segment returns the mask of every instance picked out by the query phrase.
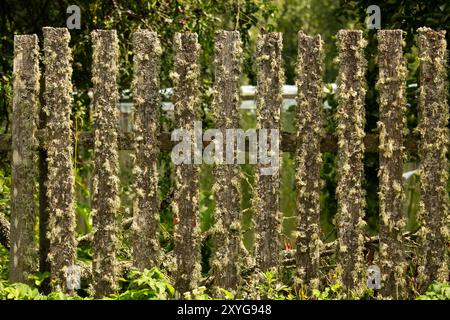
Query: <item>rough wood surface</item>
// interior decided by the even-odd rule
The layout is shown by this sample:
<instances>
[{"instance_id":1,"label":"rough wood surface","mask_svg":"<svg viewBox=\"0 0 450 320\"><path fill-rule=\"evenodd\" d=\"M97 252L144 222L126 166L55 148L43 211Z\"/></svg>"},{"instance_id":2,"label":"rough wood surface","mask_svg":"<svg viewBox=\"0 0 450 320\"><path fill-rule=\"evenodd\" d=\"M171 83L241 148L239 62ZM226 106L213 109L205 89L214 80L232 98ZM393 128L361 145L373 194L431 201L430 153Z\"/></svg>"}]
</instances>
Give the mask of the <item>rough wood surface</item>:
<instances>
[{"instance_id":1,"label":"rough wood surface","mask_svg":"<svg viewBox=\"0 0 450 320\"><path fill-rule=\"evenodd\" d=\"M447 158L449 139L448 123L449 115L449 109L447 101L447 51L445 36L445 31L435 31L428 28L420 28L418 38L420 65L419 125L418 130L421 136L419 147L419 155L421 163L420 178L421 187L420 192L419 214L421 245L421 255L419 265L419 274L420 290L425 290L432 281L448 281L448 244L449 236L448 223L449 199L447 190L449 165Z\"/></svg>"},{"instance_id":2,"label":"rough wood surface","mask_svg":"<svg viewBox=\"0 0 450 320\"><path fill-rule=\"evenodd\" d=\"M117 212L119 205L118 151L118 110L117 106L118 96L118 88L116 83L118 56L118 38L115 30L97 30L92 32L93 52L93 78L94 132L94 136L93 199L92 209L94 234L93 245L93 287L97 298L107 296L115 291L117 287L116 277L117 221Z\"/></svg>"},{"instance_id":3,"label":"rough wood surface","mask_svg":"<svg viewBox=\"0 0 450 320\"><path fill-rule=\"evenodd\" d=\"M403 161L404 157L403 136L405 119L404 114L406 109L405 90L405 84L406 70L403 57L402 45L403 41L403 30L378 30L378 48L379 78L377 83L380 99L380 120L378 124L380 132L380 148L379 159L380 163L379 174L379 191L380 213L379 225L380 229L380 265L382 277L381 282L383 296L396 299L405 298L406 280L405 282L406 262L402 238L402 234L406 225L403 207Z\"/></svg>"},{"instance_id":4,"label":"rough wood surface","mask_svg":"<svg viewBox=\"0 0 450 320\"><path fill-rule=\"evenodd\" d=\"M272 174L264 175L260 171L269 166L260 162L261 149L259 150L257 168L255 172L255 181L256 191L253 197L255 216L255 247L256 265L259 271L264 272L278 267L280 247L280 234L281 228L279 208L279 165ZM258 36L256 53L257 75L256 112L258 129L280 130L280 116L282 100L282 85L285 80L281 63L282 33L268 33ZM268 133L267 145L269 150L275 152L279 149L278 141L272 141L270 133ZM257 144L262 147L260 136Z\"/></svg>"},{"instance_id":5,"label":"rough wood surface","mask_svg":"<svg viewBox=\"0 0 450 320\"><path fill-rule=\"evenodd\" d=\"M241 244L240 201L240 189L239 164L227 164L215 165L214 172L215 183L213 189L216 203L214 215L213 235L214 249L211 264L214 277L214 286L231 290L236 289L239 281L239 255ZM240 99L239 95L240 73L241 44L239 32L235 31L221 31L216 34L215 43L215 73L214 96L214 110L215 128L221 130L222 136L226 140L226 129L234 129L239 128L239 113ZM232 152L233 159L236 163L236 153ZM236 146L235 140L232 146Z\"/></svg>"},{"instance_id":6,"label":"rough wood surface","mask_svg":"<svg viewBox=\"0 0 450 320\"><path fill-rule=\"evenodd\" d=\"M138 30L133 35L134 61L134 79L133 84L135 119L134 126L135 140L135 162L133 170L135 182L134 181L135 196L133 208L133 266L141 270L158 265L160 252L159 237L159 210L158 173L157 166L158 162L159 144L158 137L160 116L159 118L160 101L159 86L160 60L162 52L157 33L146 30Z\"/></svg>"},{"instance_id":7,"label":"rough wood surface","mask_svg":"<svg viewBox=\"0 0 450 320\"><path fill-rule=\"evenodd\" d=\"M365 82L365 63L364 53L365 41L362 37L362 31L346 30L340 30L338 34L338 42L340 69L338 79L338 96L337 123L338 149L337 153L338 157L337 171L338 171L336 196L338 205L336 219L336 226L338 242L337 263L344 291L353 290L358 292L362 287L364 276L364 266L363 253L364 237L363 230L365 223L363 219L365 199L362 185L363 179L364 133L365 116L364 112Z\"/></svg>"},{"instance_id":8,"label":"rough wood surface","mask_svg":"<svg viewBox=\"0 0 450 320\"><path fill-rule=\"evenodd\" d=\"M72 291L66 287L67 269L75 264L76 253L74 195L74 176L72 158L73 149L72 144L71 119L70 120L72 97L72 86L71 82L72 68L71 64L72 58L69 46L70 34L66 28L46 28L42 29L44 33L45 95L45 104L43 109L47 118L45 147L47 154L48 177L46 182L48 202L49 218L48 234L50 242L48 259L50 263L52 287L68 292Z\"/></svg>"},{"instance_id":9,"label":"rough wood surface","mask_svg":"<svg viewBox=\"0 0 450 320\"><path fill-rule=\"evenodd\" d=\"M36 147L37 143L36 134L39 99L39 56L38 39L36 35L15 35L14 40L14 68L12 115L12 170L10 244L11 248L10 255L10 272L9 277L11 282L27 282L30 275L37 270L37 248L34 239L34 235L37 213L36 207L34 202L35 186L37 175L36 165L37 161Z\"/></svg>"},{"instance_id":10,"label":"rough wood surface","mask_svg":"<svg viewBox=\"0 0 450 320\"><path fill-rule=\"evenodd\" d=\"M296 249L297 275L299 283L307 285L311 288L317 288L319 284L319 251L321 246L320 229L320 176L321 162L320 144L322 129L322 103L323 85L322 76L323 72L322 41L320 36L310 37L299 31L298 38L298 67L297 83L298 91L296 119L298 124L296 158L297 214L297 230Z\"/></svg>"},{"instance_id":11,"label":"rough wood surface","mask_svg":"<svg viewBox=\"0 0 450 320\"><path fill-rule=\"evenodd\" d=\"M175 166L175 192L173 205L174 221L176 221L174 234L175 238L174 254L177 267L175 286L178 291L182 293L195 289L200 277L200 257L199 212L199 169L198 165L184 163ZM174 40L174 71L172 75L174 83L174 96L175 128L185 129L194 140L194 123L197 118L197 111L199 107L199 66L198 62L200 47L198 43L197 34L191 33L176 33Z\"/></svg>"}]
</instances>

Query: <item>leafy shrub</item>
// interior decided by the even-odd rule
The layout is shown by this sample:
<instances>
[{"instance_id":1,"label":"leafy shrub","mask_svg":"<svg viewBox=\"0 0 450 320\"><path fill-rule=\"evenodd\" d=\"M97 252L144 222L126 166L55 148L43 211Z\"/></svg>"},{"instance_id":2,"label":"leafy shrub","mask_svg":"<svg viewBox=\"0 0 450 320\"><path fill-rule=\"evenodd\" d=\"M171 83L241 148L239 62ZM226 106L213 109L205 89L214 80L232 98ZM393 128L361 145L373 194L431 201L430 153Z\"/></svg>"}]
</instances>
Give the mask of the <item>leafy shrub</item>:
<instances>
[{"instance_id":1,"label":"leafy shrub","mask_svg":"<svg viewBox=\"0 0 450 320\"><path fill-rule=\"evenodd\" d=\"M136 271L132 271L128 273L127 278L118 278L123 283L125 290L123 293L111 295L110 299L127 300L148 300L153 299L164 300L173 298L175 294L175 289L167 280L163 273L157 268L155 267L150 270L146 269L142 272Z\"/></svg>"},{"instance_id":2,"label":"leafy shrub","mask_svg":"<svg viewBox=\"0 0 450 320\"><path fill-rule=\"evenodd\" d=\"M277 300L291 300L296 297L292 294L292 289L280 281L275 273L269 272L264 273L260 274L261 280L258 286L258 290L262 298L266 299Z\"/></svg>"},{"instance_id":3,"label":"leafy shrub","mask_svg":"<svg viewBox=\"0 0 450 320\"><path fill-rule=\"evenodd\" d=\"M450 284L446 283L441 283L435 282L430 285L425 293L425 294L417 296L416 299L418 300L450 300Z\"/></svg>"},{"instance_id":4,"label":"leafy shrub","mask_svg":"<svg viewBox=\"0 0 450 320\"><path fill-rule=\"evenodd\" d=\"M0 300L42 300L46 297L39 293L38 289L25 284L19 283L15 283L11 284L6 281L0 280Z\"/></svg>"}]
</instances>

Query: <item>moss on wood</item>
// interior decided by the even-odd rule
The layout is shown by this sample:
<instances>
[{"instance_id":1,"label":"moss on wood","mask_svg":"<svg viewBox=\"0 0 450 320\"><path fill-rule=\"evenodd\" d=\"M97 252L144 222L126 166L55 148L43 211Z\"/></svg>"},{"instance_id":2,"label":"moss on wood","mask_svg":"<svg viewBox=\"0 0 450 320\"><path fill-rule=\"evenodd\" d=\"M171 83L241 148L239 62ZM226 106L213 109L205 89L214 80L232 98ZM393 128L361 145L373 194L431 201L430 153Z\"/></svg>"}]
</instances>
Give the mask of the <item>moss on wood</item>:
<instances>
[{"instance_id":1,"label":"moss on wood","mask_svg":"<svg viewBox=\"0 0 450 320\"><path fill-rule=\"evenodd\" d=\"M380 231L380 253L381 283L383 296L396 299L405 298L406 290L406 283L405 279L406 265L402 235L406 224L403 207L403 161L404 157L403 134L405 127L405 119L404 115L406 107L405 92L405 86L406 70L402 52L403 36L403 30L379 30L378 35L378 53L379 75L377 86L379 92L380 120L378 124L380 132L379 161L380 159L379 177L380 183L379 187L380 217L379 221Z\"/></svg>"},{"instance_id":2,"label":"moss on wood","mask_svg":"<svg viewBox=\"0 0 450 320\"><path fill-rule=\"evenodd\" d=\"M365 86L365 73L366 61L364 57L364 49L367 43L362 37L362 31L346 30L340 30L338 34L338 40L340 71L338 78L338 107L336 116L337 120L338 152L338 161L337 168L338 174L336 195L338 205L336 219L336 224L338 243L337 254L338 272L341 276L342 284L345 290L360 291L365 278L363 253L364 239L363 229L365 225L363 218L365 201L362 187L363 177L364 133L365 116L364 112Z\"/></svg>"},{"instance_id":3,"label":"moss on wood","mask_svg":"<svg viewBox=\"0 0 450 320\"><path fill-rule=\"evenodd\" d=\"M219 164L214 169L215 183L213 187L216 205L215 206L213 232L214 249L211 263L214 279L214 285L229 290L235 290L239 282L240 265L239 254L242 243L241 235L240 210L240 189L239 164ZM216 34L215 43L215 72L214 95L214 118L217 129L221 130L223 137L226 137L226 129L232 129L239 128L240 87L240 62L242 51L239 31L221 31ZM236 163L236 154L233 150L233 158ZM235 150L236 143L234 140L233 145Z\"/></svg>"},{"instance_id":4,"label":"moss on wood","mask_svg":"<svg viewBox=\"0 0 450 320\"><path fill-rule=\"evenodd\" d=\"M421 249L419 263L419 274L420 290L424 291L432 281L448 281L448 244L449 238L448 223L449 199L447 190L448 178L448 162L447 158L449 139L448 123L449 111L447 100L447 57L445 31L437 31L427 28L419 28L418 41L420 65L419 125L417 130L420 134L419 155L421 164L420 177L419 230Z\"/></svg>"},{"instance_id":5,"label":"moss on wood","mask_svg":"<svg viewBox=\"0 0 450 320\"><path fill-rule=\"evenodd\" d=\"M72 143L73 139L71 123L72 86L71 82L72 70L72 53L69 47L70 35L66 28L52 28L46 27L44 29L45 99L44 111L46 116L46 140L45 147L47 154L48 177L46 181L49 219L48 232L50 246L48 257L52 275L51 279L53 287L70 293L71 289L67 288L66 284L68 268L74 265L76 256L74 196L74 176L72 158L73 148Z\"/></svg>"},{"instance_id":6,"label":"moss on wood","mask_svg":"<svg viewBox=\"0 0 450 320\"><path fill-rule=\"evenodd\" d=\"M320 229L320 175L321 161L320 145L322 130L322 100L323 86L322 75L323 71L322 65L323 61L322 42L320 36L310 37L300 31L298 35L298 65L297 86L298 90L296 118L298 125L296 140L297 145L296 154L297 218L296 260L297 264L297 279L300 284L305 284L312 288L317 288L319 284L319 251L321 246Z\"/></svg>"},{"instance_id":7,"label":"moss on wood","mask_svg":"<svg viewBox=\"0 0 450 320\"><path fill-rule=\"evenodd\" d=\"M92 208L94 236L93 243L93 285L96 297L103 297L115 292L117 285L116 281L117 217L117 212L119 205L118 151L118 110L117 106L118 98L117 76L118 62L118 42L116 30L97 30L92 32L93 52L92 78L93 84L94 128L94 155L93 178L93 204Z\"/></svg>"},{"instance_id":8,"label":"moss on wood","mask_svg":"<svg viewBox=\"0 0 450 320\"><path fill-rule=\"evenodd\" d=\"M279 206L279 189L280 183L278 166L272 175L262 175L260 170L268 167L259 160L255 176L256 193L252 196L256 215L255 220L255 245L256 265L259 271L266 271L278 268L279 261L281 228ZM280 129L280 114L282 102L282 88L284 77L281 61L282 43L282 34L276 32L259 35L257 42L256 56L257 74L256 111L258 129ZM268 142L269 150L278 150L279 146L275 145L276 141L271 141L269 133Z\"/></svg>"},{"instance_id":9,"label":"moss on wood","mask_svg":"<svg viewBox=\"0 0 450 320\"><path fill-rule=\"evenodd\" d=\"M134 65L133 95L134 99L135 120L134 125L135 141L134 188L135 192L133 210L133 265L140 270L149 269L159 263L160 246L159 241L159 211L158 174L157 167L159 148L159 115L160 101L159 86L160 60L162 52L157 33L146 30L138 30L133 35Z\"/></svg>"},{"instance_id":10,"label":"moss on wood","mask_svg":"<svg viewBox=\"0 0 450 320\"><path fill-rule=\"evenodd\" d=\"M34 239L34 234L37 212L34 200L35 189L37 157L36 148L38 142L36 138L37 118L39 107L39 80L40 76L39 65L39 54L38 39L36 35L15 35L14 40L14 57L13 68L14 78L13 82L12 121L12 167L10 244L11 248L10 255L10 282L27 282L30 275L37 270L37 248Z\"/></svg>"},{"instance_id":11,"label":"moss on wood","mask_svg":"<svg viewBox=\"0 0 450 320\"><path fill-rule=\"evenodd\" d=\"M196 287L201 275L200 262L199 200L199 166L192 164L181 164L175 166L175 190L173 207L175 226L175 241L174 254L177 267L175 285L177 290L182 293L192 290ZM200 48L197 34L187 32L185 33L177 33L174 38L174 71L172 75L174 86L174 98L175 128L186 129L191 135L191 139L194 139L194 124L197 118L197 111L199 107L199 76L200 69L198 61Z\"/></svg>"}]
</instances>

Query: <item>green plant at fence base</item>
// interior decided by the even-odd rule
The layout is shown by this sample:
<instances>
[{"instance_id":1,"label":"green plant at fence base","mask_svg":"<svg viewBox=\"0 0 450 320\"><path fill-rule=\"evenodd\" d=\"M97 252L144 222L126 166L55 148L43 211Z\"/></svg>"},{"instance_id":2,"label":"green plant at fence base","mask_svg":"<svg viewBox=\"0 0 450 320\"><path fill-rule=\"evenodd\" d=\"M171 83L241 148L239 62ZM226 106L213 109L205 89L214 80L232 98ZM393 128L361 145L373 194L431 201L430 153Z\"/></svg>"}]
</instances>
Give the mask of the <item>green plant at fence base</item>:
<instances>
[{"instance_id":1,"label":"green plant at fence base","mask_svg":"<svg viewBox=\"0 0 450 320\"><path fill-rule=\"evenodd\" d=\"M416 297L416 300L450 300L450 284L448 283L443 283L435 282L430 285L425 293Z\"/></svg>"},{"instance_id":2,"label":"green plant at fence base","mask_svg":"<svg viewBox=\"0 0 450 320\"><path fill-rule=\"evenodd\" d=\"M141 271L133 270L118 278L120 285L119 292L103 298L109 300L166 300L182 298L186 300L200 300L223 299L232 300L244 298L222 288L218 288L217 294L212 294L208 286L199 286L181 296L175 290L172 284L172 280L156 267ZM308 300L337 300L345 297L349 299L378 299L373 290L367 289L360 294L351 291L345 295L342 287L339 282L339 274L333 273L326 276L327 281L320 288L311 290L309 295L308 290L296 291L292 284L282 279L273 272L257 273L258 283L255 287L248 287L250 297L277 300ZM48 277L49 273L36 273L30 277L30 284L11 283L7 280L8 270L0 268L0 300L78 300L82 299L89 300L94 298L90 295L84 297L81 289L72 297L57 290L47 295L40 293L37 287ZM436 282L431 284L425 294L414 296L419 300L437 299L442 300L450 300L450 284ZM0 248L0 265L7 265L8 259L8 252Z\"/></svg>"},{"instance_id":3,"label":"green plant at fence base","mask_svg":"<svg viewBox=\"0 0 450 320\"><path fill-rule=\"evenodd\" d=\"M122 282L122 286L126 289L123 293L111 295L108 299L129 300L145 300L156 299L163 300L173 298L175 295L175 289L167 280L163 273L156 268L149 269L145 269L141 272L137 271L132 271L128 273L126 278L119 278L119 281Z\"/></svg>"},{"instance_id":4,"label":"green plant at fence base","mask_svg":"<svg viewBox=\"0 0 450 320\"><path fill-rule=\"evenodd\" d=\"M260 283L257 288L260 295L262 299L281 300L291 300L295 298L292 292L292 288L291 288L280 281L278 277L272 272L259 273L260 279Z\"/></svg>"}]
</instances>

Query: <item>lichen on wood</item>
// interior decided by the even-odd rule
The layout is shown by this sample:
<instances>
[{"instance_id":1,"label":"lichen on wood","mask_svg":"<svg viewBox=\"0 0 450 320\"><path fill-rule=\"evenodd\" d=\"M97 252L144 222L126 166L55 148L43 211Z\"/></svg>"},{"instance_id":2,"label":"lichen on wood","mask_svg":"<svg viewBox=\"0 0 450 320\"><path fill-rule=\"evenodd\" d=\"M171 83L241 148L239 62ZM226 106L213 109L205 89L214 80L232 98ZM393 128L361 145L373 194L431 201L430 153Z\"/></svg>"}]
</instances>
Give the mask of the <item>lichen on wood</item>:
<instances>
[{"instance_id":1,"label":"lichen on wood","mask_svg":"<svg viewBox=\"0 0 450 320\"><path fill-rule=\"evenodd\" d=\"M157 34L148 30L139 30L133 33L134 67L133 91L135 116L134 126L135 140L135 148L134 185L135 195L133 209L133 266L141 270L158 265L160 252L159 237L159 212L158 173L157 168L159 148L159 115L160 101L159 86L160 82L159 77L162 51Z\"/></svg>"},{"instance_id":2,"label":"lichen on wood","mask_svg":"<svg viewBox=\"0 0 450 320\"><path fill-rule=\"evenodd\" d=\"M258 271L277 270L279 261L281 225L279 207L279 168L275 168L273 175L261 175L261 169L268 167L259 160L255 176L256 192L253 196L253 206L255 210L255 246L256 266ZM256 112L258 129L280 130L280 114L282 102L282 88L284 77L281 58L282 48L282 34L274 32L259 35L257 41L256 57L257 75ZM268 134L268 144L269 152L279 149L276 141L272 141Z\"/></svg>"},{"instance_id":3,"label":"lichen on wood","mask_svg":"<svg viewBox=\"0 0 450 320\"><path fill-rule=\"evenodd\" d=\"M296 257L297 271L297 279L299 283L307 285L311 288L317 288L319 284L319 257L321 244L320 231L320 170L322 161L321 157L320 146L322 131L322 107L323 85L322 77L323 71L322 65L323 61L322 41L320 36L310 37L299 31L298 36L298 65L297 86L298 90L296 119L298 124L296 139L296 152L297 220Z\"/></svg>"},{"instance_id":4,"label":"lichen on wood","mask_svg":"<svg viewBox=\"0 0 450 320\"><path fill-rule=\"evenodd\" d=\"M117 78L118 60L118 38L115 30L97 30L92 32L93 52L92 79L93 85L94 131L95 138L94 149L93 184L93 200L92 209L94 234L93 245L93 286L96 298L106 296L116 291L116 269L117 227L116 223L119 200L118 155L118 112L117 108L118 96Z\"/></svg>"},{"instance_id":5,"label":"lichen on wood","mask_svg":"<svg viewBox=\"0 0 450 320\"><path fill-rule=\"evenodd\" d=\"M35 192L35 183L37 176L36 164L37 160L36 147L38 143L36 138L37 120L39 108L39 80L40 76L39 65L39 54L38 39L36 35L14 35L14 42L13 82L12 121L12 169L10 243L11 248L10 255L10 271L9 278L11 282L27 282L30 275L37 270L37 248L34 239L34 235L37 213L35 202L33 201Z\"/></svg>"},{"instance_id":6,"label":"lichen on wood","mask_svg":"<svg viewBox=\"0 0 450 320\"><path fill-rule=\"evenodd\" d=\"M364 132L365 117L364 102L366 90L365 85L365 73L366 61L364 57L364 49L367 43L362 37L362 31L352 30L340 30L337 35L338 43L340 68L337 82L338 106L336 115L338 143L338 160L337 169L338 173L336 195L338 207L336 217L336 225L338 242L337 251L337 264L343 287L345 291L353 290L358 293L365 279L363 250L364 242L363 230L365 225L363 218L365 201L362 185L363 180Z\"/></svg>"},{"instance_id":7,"label":"lichen on wood","mask_svg":"<svg viewBox=\"0 0 450 320\"><path fill-rule=\"evenodd\" d=\"M240 210L240 189L239 166L236 162L236 153L233 151L234 164L219 164L214 167L214 174L215 182L213 188L216 206L215 204L213 231L213 255L211 263L215 286L229 290L235 290L239 282L239 275L240 271L239 256L242 241L241 237ZM238 31L221 31L215 34L215 72L214 95L214 117L216 128L222 132L223 137L226 137L226 129L232 129L239 128L240 86L240 67L242 50L241 46L240 35ZM233 141L234 151L237 141Z\"/></svg>"},{"instance_id":8,"label":"lichen on wood","mask_svg":"<svg viewBox=\"0 0 450 320\"><path fill-rule=\"evenodd\" d=\"M174 253L177 269L176 274L175 287L181 294L195 288L201 275L200 260L199 200L199 166L194 164L180 164L175 166L175 190L173 206L174 221L176 221L174 233L175 240ZM197 118L197 110L199 106L199 76L200 69L198 61L200 48L197 34L187 32L185 33L176 33L174 39L174 70L171 76L174 84L174 124L176 128L187 130L191 135L191 139L194 140L194 124Z\"/></svg>"},{"instance_id":9,"label":"lichen on wood","mask_svg":"<svg viewBox=\"0 0 450 320\"><path fill-rule=\"evenodd\" d=\"M419 156L421 164L420 177L420 199L418 216L420 225L419 233L420 237L419 281L421 291L425 290L432 281L448 281L448 242L449 238L448 223L449 199L447 190L448 176L448 162L447 158L449 139L448 123L449 111L447 100L447 57L445 31L437 31L427 28L419 28L418 33L418 40L420 67L419 124L417 130L420 134L419 151Z\"/></svg>"},{"instance_id":10,"label":"lichen on wood","mask_svg":"<svg viewBox=\"0 0 450 320\"><path fill-rule=\"evenodd\" d=\"M45 97L44 111L46 116L46 139L45 147L47 154L48 177L46 182L48 203L49 225L48 224L49 248L48 259L50 263L52 286L66 292L70 292L66 285L68 268L75 264L76 250L74 198L74 176L72 159L73 147L73 138L71 126L72 83L71 85L72 68L71 64L72 54L69 46L70 34L66 28L53 28L47 27L43 29L44 35Z\"/></svg>"},{"instance_id":11,"label":"lichen on wood","mask_svg":"<svg viewBox=\"0 0 450 320\"><path fill-rule=\"evenodd\" d=\"M379 221L380 235L380 260L382 293L384 297L397 299L405 298L406 283L405 279L406 265L402 236L406 223L403 207L403 162L404 156L403 135L405 124L404 114L406 109L405 86L406 70L402 52L403 38L403 30L378 30L378 53L379 75L377 86L379 92L380 118L378 125L380 131L379 162L380 160L379 177L380 182L379 187L380 217Z\"/></svg>"}]
</instances>

